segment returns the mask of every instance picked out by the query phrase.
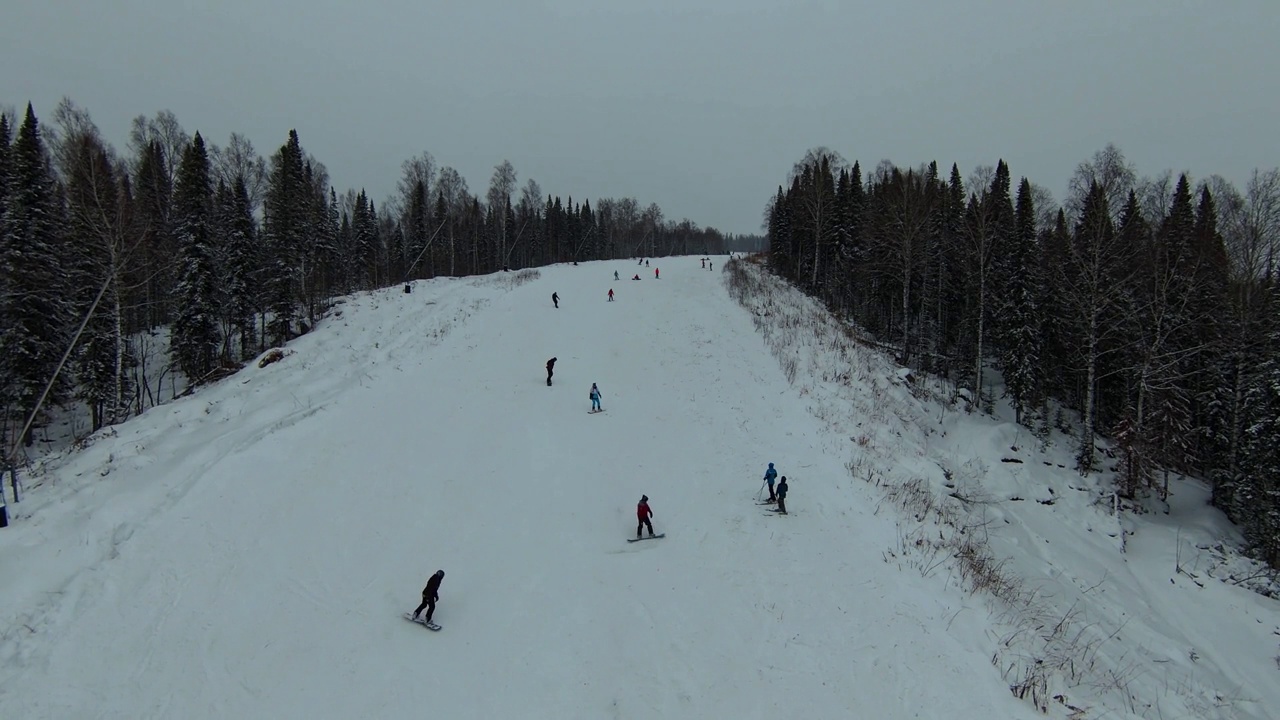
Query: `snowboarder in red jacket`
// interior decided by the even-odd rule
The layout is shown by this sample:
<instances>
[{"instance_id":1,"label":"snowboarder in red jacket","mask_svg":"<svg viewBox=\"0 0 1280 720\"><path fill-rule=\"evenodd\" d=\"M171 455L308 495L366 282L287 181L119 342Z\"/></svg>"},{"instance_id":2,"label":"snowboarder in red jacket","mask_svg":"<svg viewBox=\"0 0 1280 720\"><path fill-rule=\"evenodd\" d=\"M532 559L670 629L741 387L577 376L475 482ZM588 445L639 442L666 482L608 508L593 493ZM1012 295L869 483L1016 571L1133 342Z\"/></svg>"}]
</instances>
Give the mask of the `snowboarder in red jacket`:
<instances>
[{"instance_id":1,"label":"snowboarder in red jacket","mask_svg":"<svg viewBox=\"0 0 1280 720\"><path fill-rule=\"evenodd\" d=\"M427 611L424 620L430 625L435 608L435 604L438 600L438 589L445 574L443 570L438 570L431 577L423 590L422 603L418 608L413 611L412 618L415 622L422 610L426 607Z\"/></svg>"},{"instance_id":2,"label":"snowboarder in red jacket","mask_svg":"<svg viewBox=\"0 0 1280 720\"><path fill-rule=\"evenodd\" d=\"M647 527L649 536L654 537L654 530L650 519L653 515L648 503L648 499L647 495L643 495L637 506L637 516L638 520L637 531L637 539L642 536L641 530Z\"/></svg>"}]
</instances>

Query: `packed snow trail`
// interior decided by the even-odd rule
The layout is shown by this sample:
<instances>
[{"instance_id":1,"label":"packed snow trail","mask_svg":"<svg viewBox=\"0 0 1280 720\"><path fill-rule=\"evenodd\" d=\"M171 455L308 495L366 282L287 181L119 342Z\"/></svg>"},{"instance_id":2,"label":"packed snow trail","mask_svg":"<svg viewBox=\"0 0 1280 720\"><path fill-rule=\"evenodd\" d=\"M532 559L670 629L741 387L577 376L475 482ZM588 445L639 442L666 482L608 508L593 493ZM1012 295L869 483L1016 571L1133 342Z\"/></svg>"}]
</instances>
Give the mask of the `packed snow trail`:
<instances>
[{"instance_id":1,"label":"packed snow trail","mask_svg":"<svg viewBox=\"0 0 1280 720\"><path fill-rule=\"evenodd\" d=\"M847 477L848 439L825 435L720 281L693 258L663 258L661 280L612 281L615 268L630 278L634 261L542 268L541 279L510 289L505 276L419 283L411 294L386 291L362 296L294 345L287 359L146 415L67 463L68 483L94 483L94 494L76 493L78 513L98 519L80 534L44 532L42 553L104 554L24 595L35 634L12 632L1 642L0 704L11 717L281 717L762 718L793 717L942 718L1039 717L1012 697L991 664L982 603L885 563L882 553L898 540L892 518L873 514L873 494ZM790 480L789 517L767 516L754 501L768 461ZM405 623L430 573L445 569L433 634ZM74 479L137 445L142 434L165 452L100 479ZM628 544L640 495L648 494L661 542ZM200 454L229 425L244 436L215 453ZM591 382L599 383L606 413L588 415ZM284 408L309 406L312 389L324 403L283 423ZM166 426L169 411L186 418L181 442ZM244 414L208 403L248 407L245 392L262 394ZM546 387L544 363L558 356L553 387ZM127 507L113 507L113 488L133 499ZM107 538L111 527L128 527L127 536ZM114 524L101 514L118 513L130 521ZM441 313L456 320L442 333Z\"/></svg>"}]
</instances>

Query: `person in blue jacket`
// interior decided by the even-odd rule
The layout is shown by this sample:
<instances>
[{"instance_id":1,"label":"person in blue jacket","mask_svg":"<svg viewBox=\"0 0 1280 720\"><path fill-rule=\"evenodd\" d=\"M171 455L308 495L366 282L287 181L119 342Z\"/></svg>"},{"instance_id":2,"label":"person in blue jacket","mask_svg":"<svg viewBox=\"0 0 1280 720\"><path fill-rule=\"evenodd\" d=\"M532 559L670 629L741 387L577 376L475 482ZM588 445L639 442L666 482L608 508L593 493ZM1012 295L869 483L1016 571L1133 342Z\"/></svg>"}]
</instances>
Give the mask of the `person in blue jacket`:
<instances>
[{"instance_id":1,"label":"person in blue jacket","mask_svg":"<svg viewBox=\"0 0 1280 720\"><path fill-rule=\"evenodd\" d=\"M592 404L592 408L591 412L598 412L602 411L601 404L601 394L595 382L593 383L590 392L589 396Z\"/></svg>"},{"instance_id":2,"label":"person in blue jacket","mask_svg":"<svg viewBox=\"0 0 1280 720\"><path fill-rule=\"evenodd\" d=\"M770 462L767 470L764 476L764 480L767 485L769 492L768 502L776 502L775 488L774 487L775 480L778 474L774 467L774 463Z\"/></svg>"}]
</instances>

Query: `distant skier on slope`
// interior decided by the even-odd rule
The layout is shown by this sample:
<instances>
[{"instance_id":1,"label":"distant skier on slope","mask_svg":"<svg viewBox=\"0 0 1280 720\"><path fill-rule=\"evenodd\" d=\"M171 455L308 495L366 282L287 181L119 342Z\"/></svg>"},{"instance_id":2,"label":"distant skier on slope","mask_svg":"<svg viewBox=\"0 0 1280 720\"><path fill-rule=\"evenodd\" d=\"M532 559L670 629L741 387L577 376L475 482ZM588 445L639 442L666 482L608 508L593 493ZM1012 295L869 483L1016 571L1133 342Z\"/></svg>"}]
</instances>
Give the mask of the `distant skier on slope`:
<instances>
[{"instance_id":1,"label":"distant skier on slope","mask_svg":"<svg viewBox=\"0 0 1280 720\"><path fill-rule=\"evenodd\" d=\"M647 495L643 495L637 506L637 516L638 520L637 533L637 538L640 538L642 529L647 527L649 536L653 537L655 533L650 519L653 515L648 503L648 499Z\"/></svg>"},{"instance_id":2,"label":"distant skier on slope","mask_svg":"<svg viewBox=\"0 0 1280 720\"><path fill-rule=\"evenodd\" d=\"M552 298L554 306L558 309L558 294L554 292L553 291Z\"/></svg>"},{"instance_id":3,"label":"distant skier on slope","mask_svg":"<svg viewBox=\"0 0 1280 720\"><path fill-rule=\"evenodd\" d=\"M654 269L655 279L659 279L659 269L657 268Z\"/></svg>"},{"instance_id":4,"label":"distant skier on slope","mask_svg":"<svg viewBox=\"0 0 1280 720\"><path fill-rule=\"evenodd\" d=\"M609 289L608 294L608 301L613 303L614 299L614 291L611 289Z\"/></svg>"},{"instance_id":5,"label":"distant skier on slope","mask_svg":"<svg viewBox=\"0 0 1280 720\"><path fill-rule=\"evenodd\" d=\"M787 514L785 506L785 500L788 490L788 486L786 476L782 476L778 484L776 494L777 506L777 512L781 514Z\"/></svg>"},{"instance_id":6,"label":"distant skier on slope","mask_svg":"<svg viewBox=\"0 0 1280 720\"><path fill-rule=\"evenodd\" d=\"M770 462L764 476L764 480L767 486L769 493L768 502L775 502L776 498L774 486L775 480L777 476L777 472L774 466L774 463Z\"/></svg>"},{"instance_id":7,"label":"distant skier on slope","mask_svg":"<svg viewBox=\"0 0 1280 720\"><path fill-rule=\"evenodd\" d=\"M614 278L616 282L617 281L620 279L618 271L615 270L614 274Z\"/></svg>"},{"instance_id":8,"label":"distant skier on slope","mask_svg":"<svg viewBox=\"0 0 1280 720\"><path fill-rule=\"evenodd\" d=\"M590 392L589 396L592 404L592 408L591 412L598 412L602 411L601 404L601 394L595 382L593 383Z\"/></svg>"},{"instance_id":9,"label":"distant skier on slope","mask_svg":"<svg viewBox=\"0 0 1280 720\"><path fill-rule=\"evenodd\" d=\"M415 609L412 614L412 619L416 621L423 609L426 608L427 612L424 619L427 624L431 624L435 606L435 604L438 600L438 589L445 574L443 570L437 570L430 578L423 590L422 597L422 604Z\"/></svg>"},{"instance_id":10,"label":"distant skier on slope","mask_svg":"<svg viewBox=\"0 0 1280 720\"><path fill-rule=\"evenodd\" d=\"M552 380L554 364L556 363L557 359L555 356L548 361L546 365L547 373L547 385L550 386L552 385Z\"/></svg>"}]
</instances>

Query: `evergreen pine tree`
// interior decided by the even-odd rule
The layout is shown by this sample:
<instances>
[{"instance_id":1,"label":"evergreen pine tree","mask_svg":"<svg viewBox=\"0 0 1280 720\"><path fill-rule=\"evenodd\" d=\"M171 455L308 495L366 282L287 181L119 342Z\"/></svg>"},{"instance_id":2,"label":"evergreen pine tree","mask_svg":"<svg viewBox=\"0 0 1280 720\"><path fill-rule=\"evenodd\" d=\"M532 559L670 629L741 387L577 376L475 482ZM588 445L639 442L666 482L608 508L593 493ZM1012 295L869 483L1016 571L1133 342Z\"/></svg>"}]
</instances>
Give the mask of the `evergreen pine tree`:
<instances>
[{"instance_id":1,"label":"evergreen pine tree","mask_svg":"<svg viewBox=\"0 0 1280 720\"><path fill-rule=\"evenodd\" d=\"M1241 451L1241 469L1231 497L1231 514L1241 524L1247 543L1273 567L1280 567L1280 443L1276 443L1280 435L1280 293L1272 288L1270 328L1260 353L1263 360L1245 395L1245 412L1247 419Z\"/></svg>"},{"instance_id":2,"label":"evergreen pine tree","mask_svg":"<svg viewBox=\"0 0 1280 720\"><path fill-rule=\"evenodd\" d=\"M69 264L63 237L64 225L63 206L34 111L28 103L25 117L8 152L8 202L4 230L0 235L0 276L6 280L0 294L0 355L7 363L7 396L24 421L34 410L65 349L74 308L61 268ZM61 375L48 400L58 402L67 387ZM34 440L29 431L22 441L29 446Z\"/></svg>"},{"instance_id":3,"label":"evergreen pine tree","mask_svg":"<svg viewBox=\"0 0 1280 720\"><path fill-rule=\"evenodd\" d=\"M177 264L174 260L177 253L171 222L172 196L169 163L159 142L150 142L143 147L137 163L134 185L133 243L140 249L140 277L133 278L142 291L139 329L151 330L172 320L173 302L173 287L176 282Z\"/></svg>"},{"instance_id":4,"label":"evergreen pine tree","mask_svg":"<svg viewBox=\"0 0 1280 720\"><path fill-rule=\"evenodd\" d=\"M175 292L177 307L171 335L170 355L174 364L186 375L189 385L201 384L216 369L221 341L218 324L221 309L217 304L218 270L215 266L216 256L213 216L213 191L210 178L210 164L203 140L198 131L185 151L180 165L175 189L173 215L178 248L179 274Z\"/></svg>"},{"instance_id":5,"label":"evergreen pine tree","mask_svg":"<svg viewBox=\"0 0 1280 720\"><path fill-rule=\"evenodd\" d=\"M260 262L260 248L258 243L256 223L253 217L247 185L244 176L237 176L222 198L222 208L224 260L222 267L224 304L223 308L224 327L238 338L238 348L230 348L229 360L246 360L256 354L258 346L255 311L258 306L255 279L259 272Z\"/></svg>"},{"instance_id":6,"label":"evergreen pine tree","mask_svg":"<svg viewBox=\"0 0 1280 720\"><path fill-rule=\"evenodd\" d=\"M1005 279L1003 317L1005 328L1001 357L1006 386L1014 407L1018 423L1031 424L1027 414L1041 404L1043 387L1040 372L1042 365L1041 346L1043 321L1038 294L1042 285L1041 267L1036 236L1036 219L1029 180L1023 178L1018 190L1014 233L1005 253L1007 274Z\"/></svg>"},{"instance_id":7,"label":"evergreen pine tree","mask_svg":"<svg viewBox=\"0 0 1280 720\"><path fill-rule=\"evenodd\" d=\"M302 261L305 232L308 226L307 209L309 189L305 176L304 159L296 130L291 130L287 141L273 157L264 210L265 255L262 269L266 308L271 317L266 330L272 343L282 344L291 340L299 315L299 304L302 299Z\"/></svg>"}]
</instances>

